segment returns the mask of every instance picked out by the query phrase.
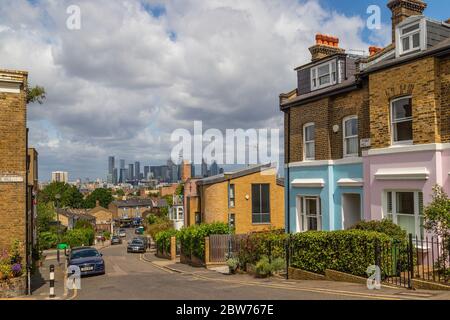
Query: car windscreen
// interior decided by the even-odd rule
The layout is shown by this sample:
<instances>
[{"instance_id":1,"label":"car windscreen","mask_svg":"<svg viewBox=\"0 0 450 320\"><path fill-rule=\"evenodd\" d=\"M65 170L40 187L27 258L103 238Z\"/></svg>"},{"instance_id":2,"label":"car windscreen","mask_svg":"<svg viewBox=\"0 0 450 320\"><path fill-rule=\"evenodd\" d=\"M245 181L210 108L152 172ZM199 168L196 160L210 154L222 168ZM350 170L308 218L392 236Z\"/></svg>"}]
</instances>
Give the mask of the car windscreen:
<instances>
[{"instance_id":1,"label":"car windscreen","mask_svg":"<svg viewBox=\"0 0 450 320\"><path fill-rule=\"evenodd\" d=\"M143 245L143 241L139 240L133 240L131 244L134 245Z\"/></svg>"},{"instance_id":2,"label":"car windscreen","mask_svg":"<svg viewBox=\"0 0 450 320\"><path fill-rule=\"evenodd\" d=\"M82 250L73 252L72 251L71 258L72 259L86 258L93 257L99 257L100 255L97 250Z\"/></svg>"}]
</instances>

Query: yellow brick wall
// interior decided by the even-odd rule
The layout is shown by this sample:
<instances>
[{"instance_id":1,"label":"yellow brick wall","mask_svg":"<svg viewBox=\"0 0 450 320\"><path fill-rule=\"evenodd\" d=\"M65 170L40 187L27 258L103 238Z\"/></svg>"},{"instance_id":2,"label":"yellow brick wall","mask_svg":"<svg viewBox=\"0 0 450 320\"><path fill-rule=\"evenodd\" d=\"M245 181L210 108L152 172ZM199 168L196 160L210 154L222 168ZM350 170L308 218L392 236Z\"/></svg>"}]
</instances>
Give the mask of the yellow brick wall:
<instances>
[{"instance_id":1,"label":"yellow brick wall","mask_svg":"<svg viewBox=\"0 0 450 320\"><path fill-rule=\"evenodd\" d=\"M24 73L13 73L13 75L23 81L20 94L0 92L0 175L10 175L22 177L23 182L15 183L0 183L0 249L9 248L13 240L19 240L25 246L26 238L26 185L27 181L26 170L26 98L25 89L28 76ZM0 71L4 75L6 72ZM22 253L25 256L24 250Z\"/></svg>"},{"instance_id":2,"label":"yellow brick wall","mask_svg":"<svg viewBox=\"0 0 450 320\"><path fill-rule=\"evenodd\" d=\"M441 142L446 143L450 142L450 57L440 61L439 75L440 73L440 103L441 101L440 110L440 124L441 138Z\"/></svg>"},{"instance_id":3,"label":"yellow brick wall","mask_svg":"<svg viewBox=\"0 0 450 320\"><path fill-rule=\"evenodd\" d=\"M275 170L271 174L267 174L256 173L230 180L230 183L235 185L235 208L228 208L228 183L227 181L201 187L201 205L202 215L204 222L208 223L220 221L228 223L229 214L235 214L236 233L239 234L257 231L267 230L273 228L277 229L284 228L284 187L277 185ZM271 220L271 224L252 224L252 197L251 184L270 184L270 200ZM245 198L248 194L248 200Z\"/></svg>"},{"instance_id":4,"label":"yellow brick wall","mask_svg":"<svg viewBox=\"0 0 450 320\"><path fill-rule=\"evenodd\" d=\"M413 138L414 144L436 143L440 142L440 135L438 127L439 113L438 77L435 58L431 57L374 73L369 76L370 108L370 125L372 148L381 148L391 146L390 107L390 101L395 98L407 95L412 95L413 131Z\"/></svg>"}]
</instances>

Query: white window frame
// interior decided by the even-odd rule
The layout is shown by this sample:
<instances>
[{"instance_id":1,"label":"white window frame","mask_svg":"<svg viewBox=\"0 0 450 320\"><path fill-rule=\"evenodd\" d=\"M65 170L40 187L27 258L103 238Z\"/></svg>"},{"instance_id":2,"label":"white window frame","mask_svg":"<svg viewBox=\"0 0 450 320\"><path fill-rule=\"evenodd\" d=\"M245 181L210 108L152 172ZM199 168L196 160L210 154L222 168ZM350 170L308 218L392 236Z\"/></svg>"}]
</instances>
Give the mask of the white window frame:
<instances>
[{"instance_id":1,"label":"white window frame","mask_svg":"<svg viewBox=\"0 0 450 320\"><path fill-rule=\"evenodd\" d=\"M309 122L311 123L306 123L303 127L303 157L304 161L314 161L315 159L315 123L313 122ZM306 140L306 128L313 126L314 128L314 140ZM313 144L314 148L314 153L313 157L307 157L307 150L306 145L308 144Z\"/></svg>"},{"instance_id":2,"label":"white window frame","mask_svg":"<svg viewBox=\"0 0 450 320\"><path fill-rule=\"evenodd\" d=\"M343 137L343 153L344 157L353 157L358 156L359 152L354 153L351 154L347 153L347 146L346 141L347 139L356 138L357 142L357 147L358 145L359 129L359 125L357 121L357 134L355 135L346 136L346 127L345 125L347 121L355 119L358 120L358 116L356 115L352 115L344 118L343 119L342 135ZM359 147L358 150L359 151Z\"/></svg>"},{"instance_id":3,"label":"white window frame","mask_svg":"<svg viewBox=\"0 0 450 320\"><path fill-rule=\"evenodd\" d=\"M423 220L423 211L424 207L423 200L423 193L421 190L395 189L388 189L383 192L382 206L383 204L383 211L382 213L383 219L391 219L393 223L398 225L398 216L412 216L410 215L397 213L397 206L396 199L397 201L396 193L414 193L414 208L415 230L415 234L413 234L413 237L417 236L419 238L425 234L424 228L420 228L421 222L421 217ZM390 191L392 198L392 211L390 214L388 211L388 194ZM422 214L420 214L419 197L420 192L422 195Z\"/></svg>"},{"instance_id":4,"label":"white window frame","mask_svg":"<svg viewBox=\"0 0 450 320\"><path fill-rule=\"evenodd\" d=\"M319 195L299 195L297 199L298 213L301 213L297 217L297 230L300 232L305 232L310 230L307 227L307 219L311 217L317 218L317 231L322 231L322 222L321 203L321 199ZM305 209L306 207L306 200L316 200L316 215L306 215Z\"/></svg>"},{"instance_id":5,"label":"white window frame","mask_svg":"<svg viewBox=\"0 0 450 320\"><path fill-rule=\"evenodd\" d=\"M397 27L396 32L396 47L397 57L403 55L415 52L420 51L426 50L427 46L426 45L427 41L426 24L426 19L420 19L422 20L417 20L413 22L406 25ZM419 47L413 48L413 35L418 34L420 38L420 42ZM405 34L402 34L403 30L410 27L415 26L413 25L419 24L419 29L414 30L409 32ZM409 44L410 46L408 50L403 49L403 38L409 38Z\"/></svg>"},{"instance_id":6,"label":"white window frame","mask_svg":"<svg viewBox=\"0 0 450 320\"><path fill-rule=\"evenodd\" d=\"M411 116L409 120L409 118L403 118L399 120L394 120L394 112L393 106L394 102L401 100L407 99L411 99L411 114L413 111L412 96L404 96L397 98L390 101L390 118L391 140L391 145L409 145L413 144L413 139L409 140L395 141L395 134L394 130L396 130L395 128L395 124L403 122L411 121L412 125L413 123L413 116ZM413 131L412 129L411 135L413 135Z\"/></svg>"},{"instance_id":7,"label":"white window frame","mask_svg":"<svg viewBox=\"0 0 450 320\"><path fill-rule=\"evenodd\" d=\"M311 91L316 90L330 86L336 84L338 80L339 74L338 66L337 61L338 60L334 59L316 66L312 67L310 71L311 81ZM330 82L322 85L319 82L319 78L318 74L319 68L323 67L324 66L328 66L329 73L328 73L330 77ZM334 66L334 73L335 73L333 78L333 64Z\"/></svg>"}]
</instances>

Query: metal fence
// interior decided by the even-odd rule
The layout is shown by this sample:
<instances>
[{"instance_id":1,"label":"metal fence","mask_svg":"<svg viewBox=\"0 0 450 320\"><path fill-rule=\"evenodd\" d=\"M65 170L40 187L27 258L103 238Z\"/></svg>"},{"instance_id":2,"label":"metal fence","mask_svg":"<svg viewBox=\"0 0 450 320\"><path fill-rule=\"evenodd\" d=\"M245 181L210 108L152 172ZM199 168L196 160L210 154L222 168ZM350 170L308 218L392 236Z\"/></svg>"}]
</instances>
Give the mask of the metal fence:
<instances>
[{"instance_id":1,"label":"metal fence","mask_svg":"<svg viewBox=\"0 0 450 320\"><path fill-rule=\"evenodd\" d=\"M413 277L418 279L437 282L450 285L450 260L449 256L450 248L450 238L434 237L429 237L421 238L415 237L412 242L413 242L415 247L414 258L416 262L412 271Z\"/></svg>"},{"instance_id":2,"label":"metal fence","mask_svg":"<svg viewBox=\"0 0 450 320\"><path fill-rule=\"evenodd\" d=\"M244 234L241 235L223 234L221 235L209 235L210 249L210 262L221 263L226 262L230 258L238 255L241 245L242 241L248 236Z\"/></svg>"}]
</instances>

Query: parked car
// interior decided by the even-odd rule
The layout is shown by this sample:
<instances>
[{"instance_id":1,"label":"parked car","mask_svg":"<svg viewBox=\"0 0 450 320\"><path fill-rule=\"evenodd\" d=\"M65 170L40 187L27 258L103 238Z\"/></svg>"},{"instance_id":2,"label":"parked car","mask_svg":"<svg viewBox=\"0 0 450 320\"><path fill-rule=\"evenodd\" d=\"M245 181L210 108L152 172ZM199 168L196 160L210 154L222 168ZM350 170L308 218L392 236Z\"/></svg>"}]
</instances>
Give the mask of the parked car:
<instances>
[{"instance_id":1,"label":"parked car","mask_svg":"<svg viewBox=\"0 0 450 320\"><path fill-rule=\"evenodd\" d=\"M131 242L128 243L127 249L127 253L135 253L133 252L140 253L145 253L146 251L146 247L145 243L142 239L138 238L134 238Z\"/></svg>"},{"instance_id":2,"label":"parked car","mask_svg":"<svg viewBox=\"0 0 450 320\"><path fill-rule=\"evenodd\" d=\"M142 235L144 232L144 227L142 226L140 226L135 229L135 234L137 234Z\"/></svg>"},{"instance_id":3,"label":"parked car","mask_svg":"<svg viewBox=\"0 0 450 320\"><path fill-rule=\"evenodd\" d=\"M145 247L148 248L148 238L145 236L138 236L140 237L136 237L136 239L139 239L144 242Z\"/></svg>"},{"instance_id":4,"label":"parked car","mask_svg":"<svg viewBox=\"0 0 450 320\"><path fill-rule=\"evenodd\" d=\"M72 249L69 256L68 261L68 266L78 266L81 272L81 276L96 275L100 275L105 274L105 263L101 253L99 253L97 249L90 247L78 247Z\"/></svg>"},{"instance_id":5,"label":"parked car","mask_svg":"<svg viewBox=\"0 0 450 320\"><path fill-rule=\"evenodd\" d=\"M116 235L112 237L111 240L111 245L123 244L122 243L122 239L118 236Z\"/></svg>"},{"instance_id":6,"label":"parked car","mask_svg":"<svg viewBox=\"0 0 450 320\"><path fill-rule=\"evenodd\" d=\"M127 236L126 231L125 229L120 229L118 235L119 233L119 237L124 238Z\"/></svg>"}]
</instances>

